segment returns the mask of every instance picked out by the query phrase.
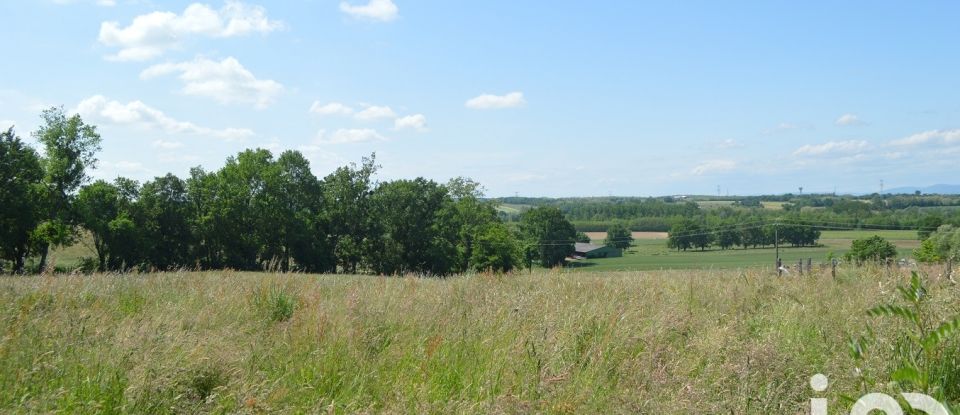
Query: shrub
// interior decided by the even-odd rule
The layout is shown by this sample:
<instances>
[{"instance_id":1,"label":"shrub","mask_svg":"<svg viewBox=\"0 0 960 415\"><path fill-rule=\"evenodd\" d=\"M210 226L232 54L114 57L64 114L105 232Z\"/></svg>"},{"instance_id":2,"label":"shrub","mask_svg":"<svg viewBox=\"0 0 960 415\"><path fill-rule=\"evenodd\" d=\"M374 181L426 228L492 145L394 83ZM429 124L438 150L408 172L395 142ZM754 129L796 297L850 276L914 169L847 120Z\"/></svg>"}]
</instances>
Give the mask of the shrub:
<instances>
[{"instance_id":1,"label":"shrub","mask_svg":"<svg viewBox=\"0 0 960 415\"><path fill-rule=\"evenodd\" d=\"M873 237L862 239L857 239L852 242L851 250L847 255L859 265L868 262L882 263L897 256L897 252L896 247L891 243L885 239L879 236L871 236Z\"/></svg>"},{"instance_id":2,"label":"shrub","mask_svg":"<svg viewBox=\"0 0 960 415\"><path fill-rule=\"evenodd\" d=\"M881 304L867 311L868 315L876 317L890 317L903 320L906 324L900 333L896 336L893 360L896 364L886 377L904 391L921 391L926 394L930 394L941 401L958 398L947 394L957 392L954 386L960 371L955 362L957 347L948 347L949 342L960 329L960 314L937 324L935 315L930 309L931 298L928 291L917 272L912 272L910 285L897 287L903 304ZM858 361L864 359L865 347L869 340L862 337L851 341L850 346L851 356ZM865 387L872 382L858 369Z\"/></svg>"}]
</instances>

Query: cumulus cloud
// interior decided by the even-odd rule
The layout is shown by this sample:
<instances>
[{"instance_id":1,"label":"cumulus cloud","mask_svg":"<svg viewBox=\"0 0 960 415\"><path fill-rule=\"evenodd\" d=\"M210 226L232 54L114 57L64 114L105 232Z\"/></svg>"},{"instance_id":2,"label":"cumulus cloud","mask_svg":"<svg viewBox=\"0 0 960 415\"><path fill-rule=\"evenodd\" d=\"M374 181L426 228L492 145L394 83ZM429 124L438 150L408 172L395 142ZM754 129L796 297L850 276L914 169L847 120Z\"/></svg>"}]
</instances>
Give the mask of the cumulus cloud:
<instances>
[{"instance_id":1,"label":"cumulus cloud","mask_svg":"<svg viewBox=\"0 0 960 415\"><path fill-rule=\"evenodd\" d=\"M400 130L409 128L422 132L427 130L426 123L426 117L422 114L416 114L395 119L394 124L394 130Z\"/></svg>"},{"instance_id":2,"label":"cumulus cloud","mask_svg":"<svg viewBox=\"0 0 960 415\"><path fill-rule=\"evenodd\" d=\"M320 130L317 135L315 142L319 144L332 144L355 143L374 141L382 141L387 139L373 129L339 129L329 135L325 130Z\"/></svg>"},{"instance_id":3,"label":"cumulus cloud","mask_svg":"<svg viewBox=\"0 0 960 415\"><path fill-rule=\"evenodd\" d=\"M356 113L355 118L362 121L368 121L386 118L392 119L397 117L396 113L388 106L377 106L369 106L363 110Z\"/></svg>"},{"instance_id":4,"label":"cumulus cloud","mask_svg":"<svg viewBox=\"0 0 960 415\"><path fill-rule=\"evenodd\" d=\"M349 115L354 112L353 108L338 102L331 102L326 104L322 104L318 101L314 101L310 108L309 112L318 115Z\"/></svg>"},{"instance_id":5,"label":"cumulus cloud","mask_svg":"<svg viewBox=\"0 0 960 415\"><path fill-rule=\"evenodd\" d=\"M960 129L953 129L951 130L932 130L919 133L900 139L892 141L890 144L897 146L914 146L933 142L934 143L952 144L960 142Z\"/></svg>"},{"instance_id":6,"label":"cumulus cloud","mask_svg":"<svg viewBox=\"0 0 960 415\"><path fill-rule=\"evenodd\" d=\"M341 11L355 18L378 21L386 22L394 20L398 15L399 10L392 0L370 0L367 4L361 5L353 5L343 0L339 6Z\"/></svg>"},{"instance_id":7,"label":"cumulus cloud","mask_svg":"<svg viewBox=\"0 0 960 415\"><path fill-rule=\"evenodd\" d=\"M792 153L797 156L819 156L824 155L839 154L843 155L859 153L870 148L869 142L862 140L851 140L849 141L829 142L821 144L810 144L802 146Z\"/></svg>"},{"instance_id":8,"label":"cumulus cloud","mask_svg":"<svg viewBox=\"0 0 960 415\"><path fill-rule=\"evenodd\" d=\"M183 83L182 94L211 98L223 104L240 103L251 104L258 108L264 108L275 102L276 98L283 92L284 88L281 84L273 80L258 79L232 56L218 62L210 59L200 58L187 62L158 64L147 68L140 75L141 79L148 79L173 74L177 74L178 79Z\"/></svg>"},{"instance_id":9,"label":"cumulus cloud","mask_svg":"<svg viewBox=\"0 0 960 415\"><path fill-rule=\"evenodd\" d=\"M698 165L691 170L691 175L699 176L711 173L719 173L731 171L736 168L737 164L735 161L729 160L710 160Z\"/></svg>"},{"instance_id":10,"label":"cumulus cloud","mask_svg":"<svg viewBox=\"0 0 960 415\"><path fill-rule=\"evenodd\" d=\"M282 22L269 19L263 7L247 5L237 1L228 1L218 11L205 4L195 3L190 5L180 14L158 11L138 16L126 27L122 27L117 21L102 22L98 38L100 44L120 49L115 55L108 56L108 59L120 61L141 61L156 58L171 49L178 47L184 39L196 36L223 38L246 35L252 33L268 33L284 27Z\"/></svg>"},{"instance_id":11,"label":"cumulus cloud","mask_svg":"<svg viewBox=\"0 0 960 415\"><path fill-rule=\"evenodd\" d=\"M839 126L850 126L863 125L864 123L857 115L848 113L841 116L834 123Z\"/></svg>"},{"instance_id":12,"label":"cumulus cloud","mask_svg":"<svg viewBox=\"0 0 960 415\"><path fill-rule=\"evenodd\" d=\"M74 111L86 119L95 121L121 125L130 125L152 130L159 130L169 134L190 134L211 137L230 141L245 139L254 135L253 130L237 128L215 129L199 126L190 122L180 121L170 117L158 110L147 105L140 101L133 101L126 103L110 100L101 95L95 95L81 101L77 106Z\"/></svg>"},{"instance_id":13,"label":"cumulus cloud","mask_svg":"<svg viewBox=\"0 0 960 415\"><path fill-rule=\"evenodd\" d=\"M465 104L466 108L479 109L491 109L512 108L521 106L526 103L522 92L512 92L505 95L482 94L482 95L469 99Z\"/></svg>"}]
</instances>

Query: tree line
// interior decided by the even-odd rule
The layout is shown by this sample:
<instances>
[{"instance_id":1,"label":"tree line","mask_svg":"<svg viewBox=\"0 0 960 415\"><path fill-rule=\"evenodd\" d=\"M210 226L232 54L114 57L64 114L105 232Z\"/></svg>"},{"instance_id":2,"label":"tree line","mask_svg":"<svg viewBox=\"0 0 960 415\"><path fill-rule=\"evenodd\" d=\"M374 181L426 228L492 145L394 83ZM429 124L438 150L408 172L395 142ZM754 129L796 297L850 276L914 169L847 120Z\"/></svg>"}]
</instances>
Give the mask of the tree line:
<instances>
[{"instance_id":1,"label":"tree line","mask_svg":"<svg viewBox=\"0 0 960 415\"><path fill-rule=\"evenodd\" d=\"M602 231L615 222L624 222L633 231L669 231L672 226L684 220L695 220L711 225L734 219L743 222L757 220L774 221L787 214L807 222L828 223L843 223L851 226L913 228L926 233L942 224L960 225L960 195L872 195L868 196L802 195L783 195L722 198L697 196L697 200L673 197L616 197L562 198L558 199L513 197L497 199L503 203L532 207L549 206L559 208L580 231ZM519 214L501 212L501 217L508 221L519 220ZM778 208L766 208L762 203L772 201L781 202ZM728 201L729 205L715 204Z\"/></svg>"},{"instance_id":2,"label":"tree line","mask_svg":"<svg viewBox=\"0 0 960 415\"><path fill-rule=\"evenodd\" d=\"M685 219L675 223L668 233L667 244L669 248L686 251L694 248L702 250L714 246L724 250L739 246L745 249L750 248L765 247L777 244L783 245L788 244L795 247L816 246L820 237L821 231L812 226L788 221L773 223L765 223L761 221L743 222L728 220L712 224L707 223L693 219Z\"/></svg>"},{"instance_id":3,"label":"tree line","mask_svg":"<svg viewBox=\"0 0 960 415\"><path fill-rule=\"evenodd\" d=\"M211 172L195 166L185 179L169 174L142 183L126 178L93 181L89 174L95 168L101 139L96 127L56 107L42 112L42 126L32 134L44 150L42 155L17 136L12 127L0 134L0 255L12 272L21 273L35 260L34 270L45 271L51 248L70 245L89 234L96 257L85 260L89 267L101 271L196 269L276 270L327 273L349 273L447 275L469 271L506 272L536 263L548 267L561 265L572 252L576 231L558 208L542 207L525 211L516 224L507 224L498 217L495 203L484 199L481 185L467 178L455 178L444 184L421 178L378 182L375 177L378 167L374 155L319 178L312 173L308 160L298 151L285 151L276 156L264 149L245 150L227 159L223 168Z\"/></svg>"}]
</instances>

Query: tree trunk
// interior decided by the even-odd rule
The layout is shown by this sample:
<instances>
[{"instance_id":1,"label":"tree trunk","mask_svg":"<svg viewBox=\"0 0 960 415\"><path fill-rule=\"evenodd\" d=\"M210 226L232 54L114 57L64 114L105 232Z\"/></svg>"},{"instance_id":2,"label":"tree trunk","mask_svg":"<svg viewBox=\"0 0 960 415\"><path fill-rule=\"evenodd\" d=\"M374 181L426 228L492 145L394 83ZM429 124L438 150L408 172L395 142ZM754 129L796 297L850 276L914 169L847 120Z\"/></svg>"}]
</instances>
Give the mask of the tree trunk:
<instances>
[{"instance_id":1,"label":"tree trunk","mask_svg":"<svg viewBox=\"0 0 960 415\"><path fill-rule=\"evenodd\" d=\"M38 272L43 273L46 267L47 256L49 251L49 243L43 243L41 249L41 255Z\"/></svg>"},{"instance_id":2,"label":"tree trunk","mask_svg":"<svg viewBox=\"0 0 960 415\"><path fill-rule=\"evenodd\" d=\"M18 252L15 259L13 270L12 270L14 274L21 274L23 273L24 263L24 255Z\"/></svg>"}]
</instances>

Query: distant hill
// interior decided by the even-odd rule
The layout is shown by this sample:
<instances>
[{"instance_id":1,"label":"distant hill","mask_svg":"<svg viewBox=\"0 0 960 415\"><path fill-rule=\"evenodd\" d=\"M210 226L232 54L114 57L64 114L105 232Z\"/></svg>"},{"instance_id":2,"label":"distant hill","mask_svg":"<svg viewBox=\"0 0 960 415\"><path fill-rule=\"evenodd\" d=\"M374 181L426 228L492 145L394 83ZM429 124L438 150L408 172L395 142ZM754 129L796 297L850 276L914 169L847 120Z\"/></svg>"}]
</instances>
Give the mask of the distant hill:
<instances>
[{"instance_id":1,"label":"distant hill","mask_svg":"<svg viewBox=\"0 0 960 415\"><path fill-rule=\"evenodd\" d=\"M887 190L883 193L892 194L913 194L918 190L924 194L960 194L960 185L940 184L935 184L935 185L924 187L900 187Z\"/></svg>"}]
</instances>

